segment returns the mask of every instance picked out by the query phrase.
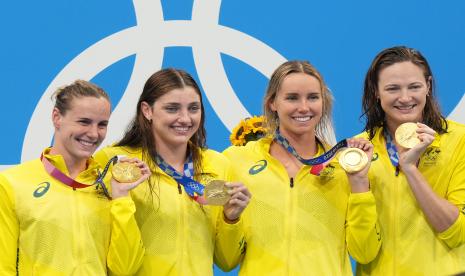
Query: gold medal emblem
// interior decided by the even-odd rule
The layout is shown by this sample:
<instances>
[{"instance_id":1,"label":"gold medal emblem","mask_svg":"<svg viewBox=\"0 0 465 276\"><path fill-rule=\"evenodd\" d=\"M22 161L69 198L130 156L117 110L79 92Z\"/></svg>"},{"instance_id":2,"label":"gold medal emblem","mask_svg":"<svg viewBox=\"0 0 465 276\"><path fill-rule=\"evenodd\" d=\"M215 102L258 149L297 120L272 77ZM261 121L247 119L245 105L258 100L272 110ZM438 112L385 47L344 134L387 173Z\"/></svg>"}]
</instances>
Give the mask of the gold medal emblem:
<instances>
[{"instance_id":1,"label":"gold medal emblem","mask_svg":"<svg viewBox=\"0 0 465 276\"><path fill-rule=\"evenodd\" d=\"M205 186L204 193L205 194L206 204L211 205L217 205L222 206L228 202L231 196L230 196L227 191L229 190L225 187L225 181L221 180L212 180Z\"/></svg>"},{"instance_id":2,"label":"gold medal emblem","mask_svg":"<svg viewBox=\"0 0 465 276\"><path fill-rule=\"evenodd\" d=\"M127 162L120 162L116 164L115 164L112 169L112 175L114 179L121 183L129 183L134 182L139 179L142 175L140 168L135 165L135 164Z\"/></svg>"},{"instance_id":3,"label":"gold medal emblem","mask_svg":"<svg viewBox=\"0 0 465 276\"><path fill-rule=\"evenodd\" d=\"M341 152L339 158L339 162L341 166L345 171L349 173L353 173L361 171L368 163L368 158L365 152L358 148L347 148Z\"/></svg>"},{"instance_id":4,"label":"gold medal emblem","mask_svg":"<svg viewBox=\"0 0 465 276\"><path fill-rule=\"evenodd\" d=\"M395 134L395 139L397 143L401 146L405 148L412 148L421 142L418 138L416 131L418 127L417 127L416 123L403 123L396 129Z\"/></svg>"}]
</instances>

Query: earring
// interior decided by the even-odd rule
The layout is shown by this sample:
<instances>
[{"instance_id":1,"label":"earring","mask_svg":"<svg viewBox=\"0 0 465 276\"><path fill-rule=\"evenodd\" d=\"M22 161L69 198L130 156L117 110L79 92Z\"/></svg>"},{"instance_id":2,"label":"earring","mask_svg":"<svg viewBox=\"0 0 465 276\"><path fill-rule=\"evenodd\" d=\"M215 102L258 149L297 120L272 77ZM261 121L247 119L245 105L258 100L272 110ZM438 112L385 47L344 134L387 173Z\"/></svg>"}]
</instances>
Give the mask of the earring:
<instances>
[{"instance_id":1,"label":"earring","mask_svg":"<svg viewBox=\"0 0 465 276\"><path fill-rule=\"evenodd\" d=\"M279 120L278 113L275 113L275 117L273 118L274 122L274 124L277 130L279 127Z\"/></svg>"}]
</instances>

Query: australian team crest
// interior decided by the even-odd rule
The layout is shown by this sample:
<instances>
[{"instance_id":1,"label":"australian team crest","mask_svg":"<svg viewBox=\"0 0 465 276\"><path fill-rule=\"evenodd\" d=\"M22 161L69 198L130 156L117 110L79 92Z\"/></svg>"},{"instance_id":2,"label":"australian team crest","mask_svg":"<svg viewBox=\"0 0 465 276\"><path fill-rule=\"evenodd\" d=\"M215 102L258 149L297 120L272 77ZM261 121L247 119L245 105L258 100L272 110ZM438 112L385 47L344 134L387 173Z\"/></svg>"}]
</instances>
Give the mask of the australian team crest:
<instances>
[{"instance_id":1,"label":"australian team crest","mask_svg":"<svg viewBox=\"0 0 465 276\"><path fill-rule=\"evenodd\" d=\"M330 163L320 172L319 176L322 181L325 182L332 180L334 178L335 170L335 166Z\"/></svg>"},{"instance_id":2,"label":"australian team crest","mask_svg":"<svg viewBox=\"0 0 465 276\"><path fill-rule=\"evenodd\" d=\"M440 157L440 152L441 152L440 148L436 147L428 147L423 155L423 164L426 165L436 165L436 164Z\"/></svg>"}]
</instances>

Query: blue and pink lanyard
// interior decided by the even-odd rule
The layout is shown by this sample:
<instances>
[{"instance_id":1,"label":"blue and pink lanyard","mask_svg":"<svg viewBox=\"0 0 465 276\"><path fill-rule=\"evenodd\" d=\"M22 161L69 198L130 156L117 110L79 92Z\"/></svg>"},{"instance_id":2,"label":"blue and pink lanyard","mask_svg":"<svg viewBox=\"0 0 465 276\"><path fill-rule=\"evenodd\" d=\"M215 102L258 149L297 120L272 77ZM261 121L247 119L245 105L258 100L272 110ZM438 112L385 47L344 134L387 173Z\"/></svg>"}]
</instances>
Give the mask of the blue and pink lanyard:
<instances>
[{"instance_id":1,"label":"blue and pink lanyard","mask_svg":"<svg viewBox=\"0 0 465 276\"><path fill-rule=\"evenodd\" d=\"M320 172L324 169L325 165L324 164L333 158L336 154L339 149L343 148L348 146L346 139L340 141L333 147L328 151L321 155L317 157L309 159L305 159L298 155L296 151L285 137L280 133L279 129L277 129L274 136L274 140L279 144L283 146L286 150L299 160L302 164L313 166L309 173L316 175L320 175ZM321 143L317 138L316 140L320 145Z\"/></svg>"},{"instance_id":2,"label":"blue and pink lanyard","mask_svg":"<svg viewBox=\"0 0 465 276\"><path fill-rule=\"evenodd\" d=\"M95 185L97 190L100 186L101 187L105 196L109 199L111 199L111 197L106 186L103 181L109 169L109 166L117 161L117 156L115 156L108 161L103 171L97 170L98 176L93 184L87 184L78 182L62 172L57 168L42 154L40 157L40 159L47 173L64 184L75 189L86 188Z\"/></svg>"},{"instance_id":3,"label":"blue and pink lanyard","mask_svg":"<svg viewBox=\"0 0 465 276\"><path fill-rule=\"evenodd\" d=\"M179 184L183 186L186 193L196 201L202 204L205 204L205 199L202 197L204 193L204 185L198 182L193 179L194 175L194 166L191 154L189 156L187 161L184 165L183 171L183 175L177 172L173 167L163 160L163 159L160 155L156 155L156 162L160 169L170 176Z\"/></svg>"}]
</instances>

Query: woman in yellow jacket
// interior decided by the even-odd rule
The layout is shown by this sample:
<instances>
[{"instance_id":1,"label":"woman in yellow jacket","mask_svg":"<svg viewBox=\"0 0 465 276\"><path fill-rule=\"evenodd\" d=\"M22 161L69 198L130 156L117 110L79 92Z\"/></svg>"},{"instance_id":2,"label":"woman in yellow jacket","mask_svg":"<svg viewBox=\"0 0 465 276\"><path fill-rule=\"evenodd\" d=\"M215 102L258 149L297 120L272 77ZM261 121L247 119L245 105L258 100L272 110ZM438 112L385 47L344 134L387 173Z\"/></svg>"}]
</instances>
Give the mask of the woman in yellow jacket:
<instances>
[{"instance_id":1,"label":"woman in yellow jacket","mask_svg":"<svg viewBox=\"0 0 465 276\"><path fill-rule=\"evenodd\" d=\"M77 81L60 89L54 95L56 100L52 115L53 123L55 130L53 147L44 149L39 158L24 163L0 173L0 275L107 275L107 254L109 249L111 220L110 215L111 204L108 192L102 180L103 169L90 157L105 138L110 111L110 103L108 95L100 88L86 81ZM123 186L113 182L115 188L123 191L138 184L148 177L149 171L139 162L144 176L138 181L127 186ZM119 207L124 211L126 207Z\"/></svg>"},{"instance_id":2,"label":"woman in yellow jacket","mask_svg":"<svg viewBox=\"0 0 465 276\"><path fill-rule=\"evenodd\" d=\"M144 275L212 275L214 262L226 271L233 268L230 260L236 259L243 249L242 221L239 216L248 203L250 194L245 186L240 183L227 183L226 187L231 197L224 207L204 205L203 184L207 184L213 180L230 180L230 163L221 154L205 148L204 108L200 89L192 77L184 71L175 69L164 69L153 74L147 81L138 102L136 115L121 141L110 147L105 148L96 154L95 158L103 164L114 155L122 155L139 158L147 162L153 173L148 182L135 188L127 199L134 202L136 209L135 216L120 224L118 233L122 233L120 240L116 236L110 253L121 262L109 263L109 267L116 272L126 268L129 274ZM129 238L123 233L128 232L135 233L135 229L141 230ZM128 267L121 267L121 263L131 265Z\"/></svg>"},{"instance_id":3,"label":"woman in yellow jacket","mask_svg":"<svg viewBox=\"0 0 465 276\"><path fill-rule=\"evenodd\" d=\"M372 189L377 201L381 231L384 237L383 245L377 258L373 262L358 266L358 275L451 275L465 271L465 126L446 119L440 112L434 89L434 79L428 62L420 52L414 49L400 46L383 50L374 59L366 75L363 99L363 110L366 118L365 133L360 135L373 141L376 159L372 164L369 174ZM400 125L408 122L415 123L418 130L411 135L419 138L419 143L411 149L402 148L395 138L395 132Z\"/></svg>"},{"instance_id":4,"label":"woman in yellow jacket","mask_svg":"<svg viewBox=\"0 0 465 276\"><path fill-rule=\"evenodd\" d=\"M356 173L346 174L335 159L323 158L327 163L324 169L319 165L312 166L304 164L310 158L329 153L329 142L325 135L326 127L331 120L332 97L318 71L306 61L289 61L278 67L271 77L264 101L264 110L269 131L269 135L257 141L250 142L245 146L233 146L223 151L233 164L234 178L243 181L248 187L253 197L244 215L246 249L241 257L240 275L352 275L348 251L359 262L369 262L375 257L381 244L374 198L370 190L367 173L369 164L362 170ZM348 139L348 146L362 148L371 159L372 145L365 139Z\"/></svg>"}]
</instances>

